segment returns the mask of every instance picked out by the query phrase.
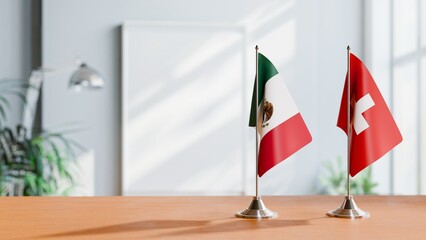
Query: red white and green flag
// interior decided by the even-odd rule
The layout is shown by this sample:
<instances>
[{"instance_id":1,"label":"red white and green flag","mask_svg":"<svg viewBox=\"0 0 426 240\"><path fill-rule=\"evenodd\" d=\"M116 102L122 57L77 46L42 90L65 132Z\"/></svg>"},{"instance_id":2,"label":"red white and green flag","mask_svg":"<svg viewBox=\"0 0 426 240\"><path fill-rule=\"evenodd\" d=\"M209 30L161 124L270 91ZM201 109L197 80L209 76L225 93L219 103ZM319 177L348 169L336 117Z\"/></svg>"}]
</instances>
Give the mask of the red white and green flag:
<instances>
[{"instance_id":1,"label":"red white and green flag","mask_svg":"<svg viewBox=\"0 0 426 240\"><path fill-rule=\"evenodd\" d=\"M293 154L312 141L311 135L297 107L284 82L279 76L278 72L274 65L262 54L258 53L258 103L259 109L258 120L259 124L257 129L260 136L260 141L258 161L258 172L260 177L270 169ZM256 82L253 92L249 126L256 127Z\"/></svg>"}]
</instances>

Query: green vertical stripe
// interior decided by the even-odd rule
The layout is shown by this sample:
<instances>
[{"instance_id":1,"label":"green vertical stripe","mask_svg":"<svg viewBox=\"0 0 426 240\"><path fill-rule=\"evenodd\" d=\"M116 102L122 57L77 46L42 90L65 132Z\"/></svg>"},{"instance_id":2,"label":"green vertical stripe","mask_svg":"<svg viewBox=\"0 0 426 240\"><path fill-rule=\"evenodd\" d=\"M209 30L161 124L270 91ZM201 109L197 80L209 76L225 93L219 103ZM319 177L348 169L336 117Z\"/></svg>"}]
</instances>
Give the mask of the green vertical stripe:
<instances>
[{"instance_id":1,"label":"green vertical stripe","mask_svg":"<svg viewBox=\"0 0 426 240\"><path fill-rule=\"evenodd\" d=\"M258 100L258 104L260 104L263 99L265 86L267 81L277 74L278 74L278 72L274 65L270 62L270 60L260 53L258 53L258 77L259 85ZM256 126L256 103L255 105L256 99L256 82L255 82L253 90L252 100L251 107L249 123L249 126L254 127Z\"/></svg>"}]
</instances>

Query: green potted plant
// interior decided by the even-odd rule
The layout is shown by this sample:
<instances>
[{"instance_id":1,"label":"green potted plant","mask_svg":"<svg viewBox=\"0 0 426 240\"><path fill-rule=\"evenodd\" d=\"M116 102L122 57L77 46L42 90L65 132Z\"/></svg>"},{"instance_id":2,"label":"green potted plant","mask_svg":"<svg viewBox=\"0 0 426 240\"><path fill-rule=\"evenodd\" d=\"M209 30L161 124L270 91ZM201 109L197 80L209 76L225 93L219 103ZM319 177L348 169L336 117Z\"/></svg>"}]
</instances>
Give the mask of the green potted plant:
<instances>
[{"instance_id":1,"label":"green potted plant","mask_svg":"<svg viewBox=\"0 0 426 240\"><path fill-rule=\"evenodd\" d=\"M341 157L337 157L336 162L328 161L324 163L324 167L325 171L320 177L321 188L319 193L323 194L340 195L346 195L346 190L347 172L346 165L343 164ZM375 190L379 183L374 182L372 178L372 171L371 167L367 167L366 169L361 172L351 179L350 183L351 193L355 195L366 195L377 194Z\"/></svg>"},{"instance_id":2,"label":"green potted plant","mask_svg":"<svg viewBox=\"0 0 426 240\"><path fill-rule=\"evenodd\" d=\"M7 117L7 111L10 107L8 95L16 96L25 103L27 102L23 92L31 85L14 80L0 80L0 195L7 196L16 196L67 195L75 184L72 169L78 165L75 161L75 148L82 148L80 145L65 136L68 130L55 132L43 131L28 137L27 129L19 124L14 131L11 128L4 126L4 121Z\"/></svg>"}]
</instances>

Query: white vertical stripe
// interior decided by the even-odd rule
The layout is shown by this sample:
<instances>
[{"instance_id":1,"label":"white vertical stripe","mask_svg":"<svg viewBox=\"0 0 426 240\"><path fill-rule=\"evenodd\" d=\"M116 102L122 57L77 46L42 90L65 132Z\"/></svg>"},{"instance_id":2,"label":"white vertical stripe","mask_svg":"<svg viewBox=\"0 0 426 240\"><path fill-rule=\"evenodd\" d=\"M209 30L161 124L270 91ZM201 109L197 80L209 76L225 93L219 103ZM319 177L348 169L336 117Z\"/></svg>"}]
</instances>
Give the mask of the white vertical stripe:
<instances>
[{"instance_id":1,"label":"white vertical stripe","mask_svg":"<svg viewBox=\"0 0 426 240\"><path fill-rule=\"evenodd\" d=\"M259 130L261 138L262 138L271 130L295 115L300 112L299 111L290 93L283 80L279 77L279 73L266 82L265 91L263 102L262 100L261 104L261 108L259 116L259 122L262 123L263 115L263 106L265 100L273 104L273 113L271 118L260 126L259 125Z\"/></svg>"}]
</instances>

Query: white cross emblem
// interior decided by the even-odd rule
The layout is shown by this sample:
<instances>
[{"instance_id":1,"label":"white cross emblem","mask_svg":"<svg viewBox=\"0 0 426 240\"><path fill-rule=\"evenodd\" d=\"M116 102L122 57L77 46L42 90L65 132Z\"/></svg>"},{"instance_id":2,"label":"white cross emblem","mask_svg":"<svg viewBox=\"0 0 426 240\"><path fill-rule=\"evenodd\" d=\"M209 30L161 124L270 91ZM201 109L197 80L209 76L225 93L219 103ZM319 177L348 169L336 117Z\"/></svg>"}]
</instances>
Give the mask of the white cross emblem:
<instances>
[{"instance_id":1,"label":"white cross emblem","mask_svg":"<svg viewBox=\"0 0 426 240\"><path fill-rule=\"evenodd\" d=\"M373 100L370 95L371 94L366 94L360 99L355 103L354 116L354 129L357 135L358 135L369 127L369 125L366 120L362 114L363 113L375 105L375 104Z\"/></svg>"}]
</instances>

